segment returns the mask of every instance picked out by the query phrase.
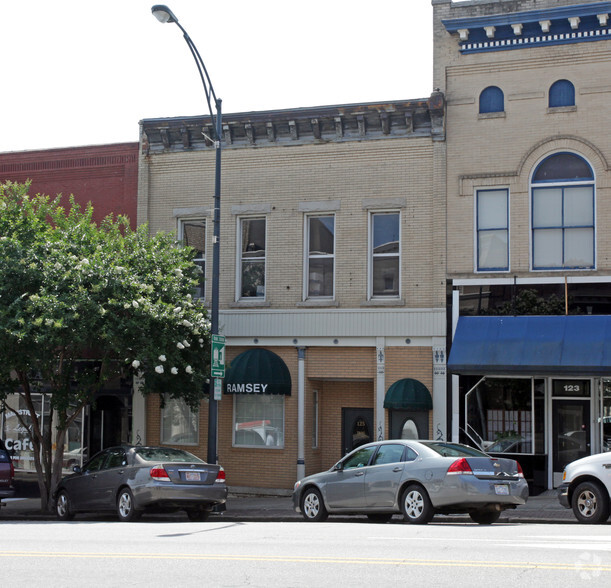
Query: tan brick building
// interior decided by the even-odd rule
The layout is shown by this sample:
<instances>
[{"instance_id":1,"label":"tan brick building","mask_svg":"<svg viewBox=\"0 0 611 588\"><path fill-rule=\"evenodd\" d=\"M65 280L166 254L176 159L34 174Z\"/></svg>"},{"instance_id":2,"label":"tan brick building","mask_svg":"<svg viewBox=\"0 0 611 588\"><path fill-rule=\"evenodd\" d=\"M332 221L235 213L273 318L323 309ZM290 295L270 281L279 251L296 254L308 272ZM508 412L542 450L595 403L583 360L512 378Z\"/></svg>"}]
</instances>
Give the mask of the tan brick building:
<instances>
[{"instance_id":1,"label":"tan brick building","mask_svg":"<svg viewBox=\"0 0 611 588\"><path fill-rule=\"evenodd\" d=\"M232 487L291 488L298 477L327 468L360 442L393 436L446 437L445 304L445 218L443 177L436 169L437 154L444 139L444 104L442 94L434 93L429 99L225 115L222 160L220 254L220 332L226 337L229 372L218 408L218 457ZM205 135L210 136L209 119L199 118L142 120L138 212L138 223L148 223L151 231L175 231L180 239L196 247L206 280L199 294L210 301L212 257L212 218L215 152ZM146 400L146 417L134 425L148 443L179 443L206 457L208 413L205 403L198 416L172 421L169 409L161 412L155 399ZM249 369L235 367L247 361L255 350L262 350L272 372L288 370L288 384L267 395L270 373L254 383L248 382ZM264 393L244 393L251 384Z\"/></svg>"},{"instance_id":2,"label":"tan brick building","mask_svg":"<svg viewBox=\"0 0 611 588\"><path fill-rule=\"evenodd\" d=\"M607 229L611 211L611 141L609 132L611 87L607 76L611 70L611 3L568 0L485 0L462 2L433 0L435 25L434 83L445 95L447 103L447 274L452 296L453 343L448 365L452 375L452 437L516 455L536 488L551 488L559 482L564 465L578 457L610 448L611 406L608 316L611 312L611 242Z\"/></svg>"}]
</instances>

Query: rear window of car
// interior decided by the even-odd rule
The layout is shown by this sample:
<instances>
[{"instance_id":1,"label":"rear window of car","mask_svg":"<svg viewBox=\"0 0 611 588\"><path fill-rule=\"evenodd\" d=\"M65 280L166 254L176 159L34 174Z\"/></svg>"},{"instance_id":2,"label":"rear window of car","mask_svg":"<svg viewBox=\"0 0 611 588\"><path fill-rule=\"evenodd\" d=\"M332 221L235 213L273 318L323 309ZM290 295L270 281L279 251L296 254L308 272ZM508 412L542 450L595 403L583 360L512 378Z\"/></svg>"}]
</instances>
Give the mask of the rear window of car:
<instances>
[{"instance_id":1,"label":"rear window of car","mask_svg":"<svg viewBox=\"0 0 611 588\"><path fill-rule=\"evenodd\" d=\"M166 447L139 447L134 450L136 454L146 461L157 461L180 462L188 463L192 462L205 463L204 461L188 452L178 449Z\"/></svg>"},{"instance_id":2,"label":"rear window of car","mask_svg":"<svg viewBox=\"0 0 611 588\"><path fill-rule=\"evenodd\" d=\"M476 449L463 445L451 443L435 442L431 442L429 443L423 443L428 447L436 452L440 455L446 457L486 457L486 454L483 453Z\"/></svg>"}]
</instances>

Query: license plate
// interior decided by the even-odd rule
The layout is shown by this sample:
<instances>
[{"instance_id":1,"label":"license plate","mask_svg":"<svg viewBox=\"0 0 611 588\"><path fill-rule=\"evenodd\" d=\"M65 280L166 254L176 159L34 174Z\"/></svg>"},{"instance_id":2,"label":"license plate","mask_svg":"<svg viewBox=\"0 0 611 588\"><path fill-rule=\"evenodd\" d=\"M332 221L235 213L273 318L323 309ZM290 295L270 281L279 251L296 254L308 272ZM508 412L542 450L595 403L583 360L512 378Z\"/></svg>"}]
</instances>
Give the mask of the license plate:
<instances>
[{"instance_id":1,"label":"license plate","mask_svg":"<svg viewBox=\"0 0 611 588\"><path fill-rule=\"evenodd\" d=\"M505 485L495 485L495 491L496 495L509 495L509 486Z\"/></svg>"},{"instance_id":2,"label":"license plate","mask_svg":"<svg viewBox=\"0 0 611 588\"><path fill-rule=\"evenodd\" d=\"M185 472L185 477L186 481L201 481L201 479L200 472L191 472L187 471L189 472Z\"/></svg>"}]
</instances>

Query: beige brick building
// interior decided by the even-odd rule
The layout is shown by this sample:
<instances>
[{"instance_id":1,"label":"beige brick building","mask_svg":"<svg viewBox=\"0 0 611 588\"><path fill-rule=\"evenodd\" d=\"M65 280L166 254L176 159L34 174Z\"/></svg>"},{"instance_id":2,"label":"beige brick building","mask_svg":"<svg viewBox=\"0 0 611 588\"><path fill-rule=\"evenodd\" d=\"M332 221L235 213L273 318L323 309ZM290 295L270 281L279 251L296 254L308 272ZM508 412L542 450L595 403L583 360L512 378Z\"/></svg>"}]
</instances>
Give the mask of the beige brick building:
<instances>
[{"instance_id":1,"label":"beige brick building","mask_svg":"<svg viewBox=\"0 0 611 588\"><path fill-rule=\"evenodd\" d=\"M558 484L564 465L580 456L608 449L611 438L611 395L607 378L611 375L607 323L611 308L611 242L607 229L611 211L611 140L608 132L611 60L611 3L568 0L485 0L462 2L433 0L435 25L434 83L445 95L447 103L447 273L452 295L453 342L449 366L452 375L452 437L517 455L534 487L550 488Z\"/></svg>"},{"instance_id":2,"label":"beige brick building","mask_svg":"<svg viewBox=\"0 0 611 588\"><path fill-rule=\"evenodd\" d=\"M226 338L229 371L218 407L218 456L232 487L291 488L298 477L332 466L345 452L364 441L403 435L446 437L445 306L444 184L436 169L436 155L444 139L444 101L439 92L428 99L230 115L225 115L222 160L220 255L220 331ZM210 301L212 272L212 221L215 151L204 135L212 135L206 118L144 120L141 124L141 140L138 223L148 223L151 231L175 231L180 239L196 247L206 280L200 294ZM154 399L134 410L147 416L133 427L143 433L147 443L186 444L194 453L206 457L208 412L204 403L198 418L170 419L174 405L162 411ZM276 372L287 369L290 379L276 394L246 394L250 370L235 367L249 359L255 350L262 350ZM264 373L257 382L259 391L270 389Z\"/></svg>"}]
</instances>

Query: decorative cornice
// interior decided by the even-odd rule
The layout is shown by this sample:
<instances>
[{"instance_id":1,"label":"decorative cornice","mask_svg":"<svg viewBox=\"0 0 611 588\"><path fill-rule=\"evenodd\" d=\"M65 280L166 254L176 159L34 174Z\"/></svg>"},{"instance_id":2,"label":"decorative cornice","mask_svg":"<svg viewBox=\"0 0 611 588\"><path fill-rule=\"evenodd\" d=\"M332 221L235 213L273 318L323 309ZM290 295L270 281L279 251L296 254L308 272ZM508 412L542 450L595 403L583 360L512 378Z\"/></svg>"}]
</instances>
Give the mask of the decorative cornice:
<instances>
[{"instance_id":1,"label":"decorative cornice","mask_svg":"<svg viewBox=\"0 0 611 588\"><path fill-rule=\"evenodd\" d=\"M442 92L434 92L429 99L357 104L231 114L223 115L223 149L334 143L380 139L430 136L435 140L443 140L445 136L445 101ZM200 116L141 120L141 148L144 155L166 152L176 152L190 150L213 150L214 146L209 139L213 134L210 117Z\"/></svg>"},{"instance_id":2,"label":"decorative cornice","mask_svg":"<svg viewBox=\"0 0 611 588\"><path fill-rule=\"evenodd\" d=\"M442 20L447 32L459 35L459 48L462 53L470 53L516 49L531 47L605 40L611 39L611 29L608 25L611 11L611 1L522 12L516 12Z\"/></svg>"}]
</instances>

